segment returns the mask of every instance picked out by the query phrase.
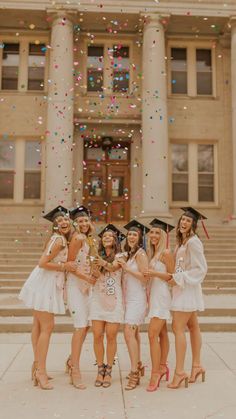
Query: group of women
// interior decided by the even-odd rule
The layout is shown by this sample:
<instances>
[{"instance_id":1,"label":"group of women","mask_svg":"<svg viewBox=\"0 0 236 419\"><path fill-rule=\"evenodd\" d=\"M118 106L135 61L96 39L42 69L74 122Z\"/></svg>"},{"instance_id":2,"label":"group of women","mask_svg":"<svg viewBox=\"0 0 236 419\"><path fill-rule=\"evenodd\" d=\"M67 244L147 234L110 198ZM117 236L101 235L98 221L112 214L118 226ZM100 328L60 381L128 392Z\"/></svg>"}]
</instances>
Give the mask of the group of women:
<instances>
[{"instance_id":1,"label":"group of women","mask_svg":"<svg viewBox=\"0 0 236 419\"><path fill-rule=\"evenodd\" d=\"M99 234L98 244L88 208L82 206L70 211L63 207L57 207L45 216L53 225L52 234L47 243L38 264L25 283L18 297L29 307L33 309L32 343L34 355L34 361L32 367L32 379L35 385L39 385L41 389L49 390L53 388L46 370L46 362L50 339L54 324L54 314L65 314L65 302L70 311L74 327L71 345L71 352L66 362L71 384L77 389L85 389L80 370L80 356L88 329L92 325L94 351L98 369L94 383L96 387L108 388L112 381L112 369L117 349L117 335L121 324L124 324L124 335L130 359L130 371L128 375L125 390L135 389L144 373L144 367L141 360L139 326L144 323L146 316L149 320L148 332L152 370L150 380L146 390L150 392L157 390L162 378L169 380L169 369L167 363L169 344L166 321L172 316L172 328L175 338L176 366L172 381L167 388L176 389L184 382L187 388L189 383L194 383L199 376L205 381L205 372L200 360L201 344L201 336L196 311L204 309L201 285L207 271L207 267L202 244L196 233L198 220L206 218L192 207L184 208L176 228L176 247L173 255L169 249L169 233L174 227L156 218L150 224L149 228L138 221L133 220L123 227L128 231L126 236L112 224L108 224ZM184 370L186 347L185 327L189 328L192 353L192 368L190 376ZM104 336L106 336L106 352L104 345Z\"/></svg>"}]
</instances>

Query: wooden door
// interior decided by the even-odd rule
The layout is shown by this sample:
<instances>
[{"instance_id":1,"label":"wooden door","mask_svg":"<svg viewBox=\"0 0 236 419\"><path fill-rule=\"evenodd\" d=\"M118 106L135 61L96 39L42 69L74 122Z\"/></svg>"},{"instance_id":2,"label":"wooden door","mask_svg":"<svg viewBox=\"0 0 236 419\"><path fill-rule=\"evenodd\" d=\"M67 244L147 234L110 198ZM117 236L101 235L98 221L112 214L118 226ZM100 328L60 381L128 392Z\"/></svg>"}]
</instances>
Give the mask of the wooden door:
<instances>
[{"instance_id":1,"label":"wooden door","mask_svg":"<svg viewBox=\"0 0 236 419\"><path fill-rule=\"evenodd\" d=\"M129 218L129 186L130 182L129 165L125 162L114 162L104 161L97 164L94 162L88 162L84 177L84 187L85 205L89 207L93 214L93 218L97 221L110 222L127 221Z\"/></svg>"}]
</instances>

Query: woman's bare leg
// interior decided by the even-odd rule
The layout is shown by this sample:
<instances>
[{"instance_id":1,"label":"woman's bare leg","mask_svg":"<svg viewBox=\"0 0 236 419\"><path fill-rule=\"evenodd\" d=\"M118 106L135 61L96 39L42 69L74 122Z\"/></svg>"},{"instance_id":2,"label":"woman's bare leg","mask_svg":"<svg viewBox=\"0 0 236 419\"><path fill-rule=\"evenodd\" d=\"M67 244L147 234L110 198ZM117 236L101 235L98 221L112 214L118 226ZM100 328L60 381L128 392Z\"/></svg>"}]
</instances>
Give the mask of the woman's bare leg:
<instances>
[{"instance_id":1,"label":"woman's bare leg","mask_svg":"<svg viewBox=\"0 0 236 419\"><path fill-rule=\"evenodd\" d=\"M167 368L166 368L169 351L169 339L168 334L166 320L160 332L159 338L160 340L161 355L160 364L160 372L162 373L166 372Z\"/></svg>"},{"instance_id":2,"label":"woman's bare leg","mask_svg":"<svg viewBox=\"0 0 236 419\"><path fill-rule=\"evenodd\" d=\"M40 333L40 324L34 310L33 315L33 324L31 334L31 340L34 356L34 362L36 362L37 364L36 351L37 345Z\"/></svg>"},{"instance_id":3,"label":"woman's bare leg","mask_svg":"<svg viewBox=\"0 0 236 419\"><path fill-rule=\"evenodd\" d=\"M83 328L79 328L75 330L72 337L71 346L71 362L72 366L77 368L78 370L80 367L80 358L83 344L87 334L88 328L89 327L85 327Z\"/></svg>"},{"instance_id":4,"label":"woman's bare leg","mask_svg":"<svg viewBox=\"0 0 236 419\"><path fill-rule=\"evenodd\" d=\"M106 347L107 364L112 367L114 360L117 349L117 336L119 329L120 324L118 323L111 323L107 322L106 325L106 329L107 349Z\"/></svg>"},{"instance_id":5,"label":"woman's bare leg","mask_svg":"<svg viewBox=\"0 0 236 419\"><path fill-rule=\"evenodd\" d=\"M193 312L187 324L190 333L190 337L192 353L192 366L197 366L201 367L201 351L202 341L199 324L197 314L196 312ZM190 380L194 378L194 373L196 373L197 372L192 370Z\"/></svg>"},{"instance_id":6,"label":"woman's bare leg","mask_svg":"<svg viewBox=\"0 0 236 419\"><path fill-rule=\"evenodd\" d=\"M157 378L157 374L161 371L160 370L161 350L159 340L159 336L165 321L156 317L152 318L149 324L148 333L150 347L150 351L152 366L152 371L151 375L150 384L155 384Z\"/></svg>"},{"instance_id":7,"label":"woman's bare leg","mask_svg":"<svg viewBox=\"0 0 236 419\"><path fill-rule=\"evenodd\" d=\"M128 350L130 358L131 366L131 371L135 372L137 369L139 358L139 343L137 340L136 335L136 331L137 327L138 326L134 325L125 324L124 331L124 335Z\"/></svg>"}]
</instances>

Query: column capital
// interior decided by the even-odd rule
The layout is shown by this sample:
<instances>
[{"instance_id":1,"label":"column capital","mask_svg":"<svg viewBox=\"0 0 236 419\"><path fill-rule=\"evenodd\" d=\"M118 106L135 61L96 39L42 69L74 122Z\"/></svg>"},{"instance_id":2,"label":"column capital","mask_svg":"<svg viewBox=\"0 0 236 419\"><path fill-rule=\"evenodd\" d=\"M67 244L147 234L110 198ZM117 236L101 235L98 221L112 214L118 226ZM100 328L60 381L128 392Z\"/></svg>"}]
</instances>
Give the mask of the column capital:
<instances>
[{"instance_id":1,"label":"column capital","mask_svg":"<svg viewBox=\"0 0 236 419\"><path fill-rule=\"evenodd\" d=\"M68 21L73 24L77 23L76 22L77 14L77 10L75 9L59 8L61 9L47 9L47 14L50 20L51 25L55 24L56 21L61 19L63 25L64 24L65 26L66 22L67 21Z\"/></svg>"},{"instance_id":2,"label":"column capital","mask_svg":"<svg viewBox=\"0 0 236 419\"><path fill-rule=\"evenodd\" d=\"M155 28L156 27L161 27L165 30L166 30L169 23L169 20L171 15L169 14L164 14L156 13L146 14L142 13L141 16L143 19L143 26L144 30L151 27Z\"/></svg>"}]
</instances>

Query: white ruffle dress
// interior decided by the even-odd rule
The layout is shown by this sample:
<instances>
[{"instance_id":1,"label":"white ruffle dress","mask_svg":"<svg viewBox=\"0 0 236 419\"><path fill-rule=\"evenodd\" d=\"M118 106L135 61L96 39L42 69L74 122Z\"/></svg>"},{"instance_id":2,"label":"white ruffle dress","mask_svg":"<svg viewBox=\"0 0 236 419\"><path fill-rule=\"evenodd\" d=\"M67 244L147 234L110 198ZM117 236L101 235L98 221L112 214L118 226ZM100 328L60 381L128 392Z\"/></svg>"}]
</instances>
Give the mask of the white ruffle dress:
<instances>
[{"instance_id":1,"label":"white ruffle dress","mask_svg":"<svg viewBox=\"0 0 236 419\"><path fill-rule=\"evenodd\" d=\"M148 317L151 318L156 317L160 319L164 319L167 320L171 317L170 313L171 301L171 293L169 288L167 282L161 279L156 276L151 279L149 299L149 310ZM160 272L167 273L166 265L155 257L150 261L150 269Z\"/></svg>"},{"instance_id":2,"label":"white ruffle dress","mask_svg":"<svg viewBox=\"0 0 236 419\"><path fill-rule=\"evenodd\" d=\"M134 277L131 273L125 272L124 275L123 287L125 310L125 316L124 323L132 325L139 325L143 323L145 319L147 307L147 301L146 286L142 284L140 280ZM137 263L136 258L139 252L143 252L143 249L139 249L133 257L127 261L127 267L135 272L139 272Z\"/></svg>"},{"instance_id":3,"label":"white ruffle dress","mask_svg":"<svg viewBox=\"0 0 236 419\"><path fill-rule=\"evenodd\" d=\"M196 234L189 239L186 244L179 247L176 254L176 261L175 272L173 275L174 280L178 285L173 287L172 295L171 311L177 311L189 312L196 311L204 311L204 303L201 284L203 281L207 273L207 263L204 255L204 251L202 243Z\"/></svg>"},{"instance_id":4,"label":"white ruffle dress","mask_svg":"<svg viewBox=\"0 0 236 419\"><path fill-rule=\"evenodd\" d=\"M81 279L72 273L68 273L67 276L66 286L67 296L67 305L69 309L71 316L73 320L73 324L75 328L83 328L88 326L89 306L89 297L91 285L85 281ZM90 273L89 246L85 237L82 243L82 246L78 252L75 261L77 262L82 273L86 274Z\"/></svg>"},{"instance_id":5,"label":"white ruffle dress","mask_svg":"<svg viewBox=\"0 0 236 419\"><path fill-rule=\"evenodd\" d=\"M56 314L65 314L64 297L63 299L65 280L65 273L41 268L36 266L24 284L19 295L19 299L23 301L27 307L31 308L38 311L43 311ZM50 254L52 248L56 241L61 241L63 248L50 262L57 263L59 262L64 263L67 261L68 249L65 237L58 234L53 234L46 249L46 255Z\"/></svg>"},{"instance_id":6,"label":"white ruffle dress","mask_svg":"<svg viewBox=\"0 0 236 419\"><path fill-rule=\"evenodd\" d=\"M110 272L106 271L97 281L92 290L91 297L90 305L90 309L89 320L98 320L107 322L112 323L124 323L124 310L122 290L121 280L122 276L122 269L119 269L114 272ZM120 254L116 254L116 258L118 258Z\"/></svg>"}]
</instances>

